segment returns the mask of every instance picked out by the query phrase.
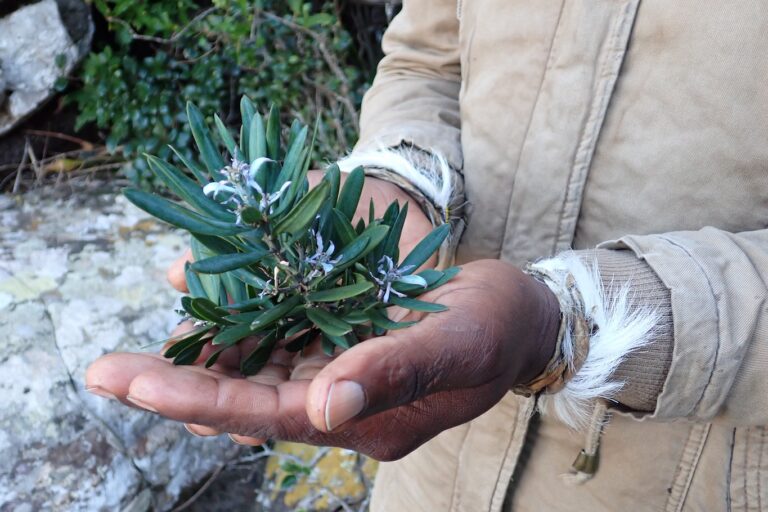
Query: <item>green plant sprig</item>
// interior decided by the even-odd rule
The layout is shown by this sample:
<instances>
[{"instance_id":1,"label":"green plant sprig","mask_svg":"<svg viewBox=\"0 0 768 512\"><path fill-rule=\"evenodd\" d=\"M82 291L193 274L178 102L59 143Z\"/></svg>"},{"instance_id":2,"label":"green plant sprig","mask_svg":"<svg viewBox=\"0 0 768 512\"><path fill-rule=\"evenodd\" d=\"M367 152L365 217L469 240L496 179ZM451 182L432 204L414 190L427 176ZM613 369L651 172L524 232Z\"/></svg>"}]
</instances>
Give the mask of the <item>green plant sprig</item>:
<instances>
[{"instance_id":1,"label":"green plant sprig","mask_svg":"<svg viewBox=\"0 0 768 512\"><path fill-rule=\"evenodd\" d=\"M241 373L251 376L262 368L279 341L287 339L286 350L299 351L318 338L326 354L332 354L336 347L347 349L369 336L409 326L414 322L395 322L388 317L387 308L394 306L436 314L446 307L414 298L445 283L456 275L459 269L415 271L433 255L449 234L447 224L434 229L401 262L398 247L409 206L391 203L379 218L371 203L369 218L353 223L365 181L362 167L350 172L342 187L339 168L331 164L319 184L310 189L307 178L313 147L308 128L294 121L283 146L279 116L274 106L264 120L248 98L241 99L242 126L237 141L218 117L214 116L218 137L231 158L226 162L199 109L190 104L186 107L192 133L199 150L201 165L177 154L194 179L177 167L152 155L147 157L149 168L186 206L135 188L125 189L125 196L141 209L170 224L190 232L194 262L184 267L189 294L181 299L182 315L196 321L194 330L168 340L174 343L164 354L176 364L194 364L207 342L218 348L205 362L206 368L214 364L222 352L251 336L259 336L260 343L241 363Z\"/></svg>"}]
</instances>

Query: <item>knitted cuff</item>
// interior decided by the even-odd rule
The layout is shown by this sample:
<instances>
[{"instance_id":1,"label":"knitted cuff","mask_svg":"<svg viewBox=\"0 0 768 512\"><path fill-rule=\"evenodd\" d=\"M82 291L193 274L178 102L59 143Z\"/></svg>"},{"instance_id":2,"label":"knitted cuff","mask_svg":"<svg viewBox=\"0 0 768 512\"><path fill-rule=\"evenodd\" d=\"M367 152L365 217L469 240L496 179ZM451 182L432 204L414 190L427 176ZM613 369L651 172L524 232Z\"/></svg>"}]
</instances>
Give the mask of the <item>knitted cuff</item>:
<instances>
[{"instance_id":1,"label":"knitted cuff","mask_svg":"<svg viewBox=\"0 0 768 512\"><path fill-rule=\"evenodd\" d=\"M658 317L651 342L639 348L622 361L614 373L613 378L624 383L614 399L629 410L652 413L655 409L658 397L661 393L672 361L674 342L674 331L670 291L647 263L637 257L631 250L599 250L581 252L582 260L595 261L599 269L602 287L609 299L620 288L622 283L631 283L632 293L628 298L630 311L635 311L648 305L654 305Z\"/></svg>"},{"instance_id":2,"label":"knitted cuff","mask_svg":"<svg viewBox=\"0 0 768 512\"><path fill-rule=\"evenodd\" d=\"M364 166L366 175L394 183L407 192L422 209L435 227L447 223L451 224L451 233L440 249L438 256L438 267L446 267L451 265L465 224L464 213L464 191L462 175L450 166L444 158L438 154L422 150L414 146L403 144L394 148L383 148L376 150L354 152L338 162L341 172L350 172L357 167Z\"/></svg>"},{"instance_id":3,"label":"knitted cuff","mask_svg":"<svg viewBox=\"0 0 768 512\"><path fill-rule=\"evenodd\" d=\"M547 276L546 283L559 298L566 297L569 279L574 281L582 300L577 307L581 310L564 312L564 320L581 317L592 327L588 355L580 369L568 380L560 391L554 394L540 396L538 406L542 412L552 414L571 427L579 430L588 424L595 400L604 399L616 401L626 382L616 373L629 358L654 340L660 320L660 304L640 299L631 279L623 281L609 279L606 287L599 266L600 262L594 252L589 256L567 251L555 257L537 262L530 266L536 273ZM566 326L562 347L564 356L572 361L576 353L572 338L567 335L574 329Z\"/></svg>"}]
</instances>

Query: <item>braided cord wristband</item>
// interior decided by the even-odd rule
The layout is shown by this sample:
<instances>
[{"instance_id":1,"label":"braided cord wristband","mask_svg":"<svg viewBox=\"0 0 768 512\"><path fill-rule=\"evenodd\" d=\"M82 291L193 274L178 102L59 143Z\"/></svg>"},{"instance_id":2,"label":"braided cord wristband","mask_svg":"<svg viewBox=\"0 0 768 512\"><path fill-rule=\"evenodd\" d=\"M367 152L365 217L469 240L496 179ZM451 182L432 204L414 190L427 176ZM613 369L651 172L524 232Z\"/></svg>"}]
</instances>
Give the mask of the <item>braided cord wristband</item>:
<instances>
[{"instance_id":1,"label":"braided cord wristband","mask_svg":"<svg viewBox=\"0 0 768 512\"><path fill-rule=\"evenodd\" d=\"M564 286L560 284L547 273L529 265L523 270L533 277L548 286L557 296L561 311L561 322L554 354L542 373L527 383L519 385L513 387L512 391L517 394L525 396L531 396L543 392L547 394L553 394L563 389L569 380L581 369L589 354L589 344L594 328L586 313L583 299L576 286L574 277L570 274L565 277Z\"/></svg>"}]
</instances>

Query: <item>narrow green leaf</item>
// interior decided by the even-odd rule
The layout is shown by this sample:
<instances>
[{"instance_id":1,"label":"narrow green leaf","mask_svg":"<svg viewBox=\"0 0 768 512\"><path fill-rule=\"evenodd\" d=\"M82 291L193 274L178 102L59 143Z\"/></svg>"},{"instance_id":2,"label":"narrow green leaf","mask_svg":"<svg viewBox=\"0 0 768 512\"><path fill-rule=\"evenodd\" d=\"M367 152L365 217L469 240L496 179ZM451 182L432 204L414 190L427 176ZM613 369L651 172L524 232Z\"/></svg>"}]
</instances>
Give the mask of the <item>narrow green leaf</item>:
<instances>
[{"instance_id":1,"label":"narrow green leaf","mask_svg":"<svg viewBox=\"0 0 768 512\"><path fill-rule=\"evenodd\" d=\"M266 328L283 317L302 302L303 297L297 295L291 297L271 308L266 310L255 320L250 324L252 328L262 330Z\"/></svg>"},{"instance_id":2,"label":"narrow green leaf","mask_svg":"<svg viewBox=\"0 0 768 512\"><path fill-rule=\"evenodd\" d=\"M359 333L367 330L368 328L365 326L357 326L357 328L351 332L345 335L347 342L350 346L354 346L360 342L358 335Z\"/></svg>"},{"instance_id":3,"label":"narrow green leaf","mask_svg":"<svg viewBox=\"0 0 768 512\"><path fill-rule=\"evenodd\" d=\"M399 213L400 209L397 199L388 205L381 220L382 224L392 227Z\"/></svg>"},{"instance_id":4,"label":"narrow green leaf","mask_svg":"<svg viewBox=\"0 0 768 512\"><path fill-rule=\"evenodd\" d=\"M213 235L235 235L243 232L243 228L233 223L228 223L206 217L160 197L136 189L128 188L123 191L126 198L141 209L162 220L172 225L194 233Z\"/></svg>"},{"instance_id":5,"label":"narrow green leaf","mask_svg":"<svg viewBox=\"0 0 768 512\"><path fill-rule=\"evenodd\" d=\"M238 269L231 271L232 275L244 283L257 289L262 290L266 287L266 281L260 277L257 276L247 270L243 269Z\"/></svg>"},{"instance_id":6,"label":"narrow green leaf","mask_svg":"<svg viewBox=\"0 0 768 512\"><path fill-rule=\"evenodd\" d=\"M275 105L273 104L270 109L266 127L266 141L268 157L274 160L281 160L280 147L280 134L281 130L279 112Z\"/></svg>"},{"instance_id":7,"label":"narrow green leaf","mask_svg":"<svg viewBox=\"0 0 768 512\"><path fill-rule=\"evenodd\" d=\"M215 276L219 278L220 284L220 294L218 299L215 303L225 305L229 303L229 297L227 296L227 292L225 288L222 284L220 274Z\"/></svg>"},{"instance_id":8,"label":"narrow green leaf","mask_svg":"<svg viewBox=\"0 0 768 512\"><path fill-rule=\"evenodd\" d=\"M289 489L293 487L298 483L298 479L297 475L293 474L287 474L282 478L280 485L280 490L285 490Z\"/></svg>"},{"instance_id":9,"label":"narrow green leaf","mask_svg":"<svg viewBox=\"0 0 768 512\"><path fill-rule=\"evenodd\" d=\"M374 223L376 219L375 214L375 205L373 201L373 200L372 196L369 200L369 217L368 221L369 225L375 224Z\"/></svg>"},{"instance_id":10,"label":"narrow green leaf","mask_svg":"<svg viewBox=\"0 0 768 512\"><path fill-rule=\"evenodd\" d=\"M450 224L443 224L430 232L408 255L399 266L401 268L411 265L413 266L410 270L405 272L406 274L414 272L432 256L439 248L450 232Z\"/></svg>"},{"instance_id":11,"label":"narrow green leaf","mask_svg":"<svg viewBox=\"0 0 768 512\"><path fill-rule=\"evenodd\" d=\"M194 363L199 357L203 348L207 342L206 340L198 340L198 341L186 347L178 353L174 359L173 364L176 365L189 365Z\"/></svg>"},{"instance_id":12,"label":"narrow green leaf","mask_svg":"<svg viewBox=\"0 0 768 512\"><path fill-rule=\"evenodd\" d=\"M198 275L190 269L191 265L189 262L186 262L184 268L186 284L190 294L194 298L201 297L205 297L207 296L206 292Z\"/></svg>"},{"instance_id":13,"label":"narrow green leaf","mask_svg":"<svg viewBox=\"0 0 768 512\"><path fill-rule=\"evenodd\" d=\"M411 294L420 295L431 289L430 287L436 283L444 277L444 273L445 272L433 269L425 269L425 270L415 275L422 278L427 283L426 287L421 284L413 284L402 282L397 282L393 283L393 288L397 291Z\"/></svg>"},{"instance_id":14,"label":"narrow green leaf","mask_svg":"<svg viewBox=\"0 0 768 512\"><path fill-rule=\"evenodd\" d=\"M345 315L343 318L344 321L350 324L357 325L361 325L370 322L370 319L367 315L365 311L357 311L352 311Z\"/></svg>"},{"instance_id":15,"label":"narrow green leaf","mask_svg":"<svg viewBox=\"0 0 768 512\"><path fill-rule=\"evenodd\" d=\"M208 327L201 332L197 332L194 334L186 337L176 342L165 351L163 355L167 358L174 358L181 352L190 346L200 343L204 345L208 341L207 337L204 341L203 338L212 327Z\"/></svg>"},{"instance_id":16,"label":"narrow green leaf","mask_svg":"<svg viewBox=\"0 0 768 512\"><path fill-rule=\"evenodd\" d=\"M358 258L361 258L377 248L385 239L389 231L389 227L385 225L371 225L363 231L362 236L366 236L369 238L369 242L365 249Z\"/></svg>"},{"instance_id":17,"label":"narrow green leaf","mask_svg":"<svg viewBox=\"0 0 768 512\"><path fill-rule=\"evenodd\" d=\"M323 180L328 181L331 186L329 194L329 199L331 207L335 207L337 202L340 188L340 170L337 164L331 164L326 171L323 177Z\"/></svg>"},{"instance_id":18,"label":"narrow green leaf","mask_svg":"<svg viewBox=\"0 0 768 512\"><path fill-rule=\"evenodd\" d=\"M337 287L326 290L312 292L307 295L307 300L311 302L333 302L357 296L366 292L373 288L373 283L369 282L363 282L345 286Z\"/></svg>"},{"instance_id":19,"label":"narrow green leaf","mask_svg":"<svg viewBox=\"0 0 768 512\"><path fill-rule=\"evenodd\" d=\"M278 190L282 185L296 174L296 168L302 164L301 157L305 147L308 132L308 128L304 127L292 142L288 149L282 168L273 186L273 190Z\"/></svg>"},{"instance_id":20,"label":"narrow green leaf","mask_svg":"<svg viewBox=\"0 0 768 512\"><path fill-rule=\"evenodd\" d=\"M238 313L226 316L225 319L237 324L249 324L261 315L261 311L257 310L248 312Z\"/></svg>"},{"instance_id":21,"label":"narrow green leaf","mask_svg":"<svg viewBox=\"0 0 768 512\"><path fill-rule=\"evenodd\" d=\"M351 345L345 336L335 336L325 333L324 332L323 336L331 341L335 345L343 349L349 349Z\"/></svg>"},{"instance_id":22,"label":"narrow green leaf","mask_svg":"<svg viewBox=\"0 0 768 512\"><path fill-rule=\"evenodd\" d=\"M197 261L192 264L192 270L199 273L210 274L219 274L251 265L260 261L264 256L268 254L268 251L255 250L248 253L236 253L219 255Z\"/></svg>"},{"instance_id":23,"label":"narrow green leaf","mask_svg":"<svg viewBox=\"0 0 768 512\"><path fill-rule=\"evenodd\" d=\"M239 341L252 334L257 331L251 328L249 324L238 323L223 329L214 337L212 343L214 346L219 345L224 345L229 346L233 345Z\"/></svg>"},{"instance_id":24,"label":"narrow green leaf","mask_svg":"<svg viewBox=\"0 0 768 512\"><path fill-rule=\"evenodd\" d=\"M297 119L293 119L289 128L288 135L288 147L296 140L300 133L303 127L302 123Z\"/></svg>"},{"instance_id":25,"label":"narrow green leaf","mask_svg":"<svg viewBox=\"0 0 768 512\"><path fill-rule=\"evenodd\" d=\"M226 324L231 323L223 318L227 313L223 310L219 309L217 305L207 298L194 298L186 296L181 299L182 306L186 312L198 319L211 322L218 324Z\"/></svg>"},{"instance_id":26,"label":"narrow green leaf","mask_svg":"<svg viewBox=\"0 0 768 512\"><path fill-rule=\"evenodd\" d=\"M340 247L345 247L355 239L357 235L351 224L344 214L339 211L338 209L334 208L331 213L334 232L336 236L335 239L340 243Z\"/></svg>"},{"instance_id":27,"label":"narrow green leaf","mask_svg":"<svg viewBox=\"0 0 768 512\"><path fill-rule=\"evenodd\" d=\"M205 249L200 252L199 259L203 259L210 256L221 254L237 253L237 247L231 243L231 239L225 239L218 236L196 234L192 234L192 238Z\"/></svg>"},{"instance_id":28,"label":"narrow green leaf","mask_svg":"<svg viewBox=\"0 0 768 512\"><path fill-rule=\"evenodd\" d=\"M221 308L215 303L206 298L201 297L199 298L192 298L191 303L192 307L197 311L204 313L211 321L215 321L218 323L226 323L223 318L227 313L225 310Z\"/></svg>"},{"instance_id":29,"label":"narrow green leaf","mask_svg":"<svg viewBox=\"0 0 768 512\"><path fill-rule=\"evenodd\" d=\"M237 148L236 143L229 130L219 116L215 114L214 117L215 123L220 137L231 155L235 157Z\"/></svg>"},{"instance_id":30,"label":"narrow green leaf","mask_svg":"<svg viewBox=\"0 0 768 512\"><path fill-rule=\"evenodd\" d=\"M240 303L248 299L246 285L234 277L231 273L227 272L220 275L221 281L227 293L232 301L236 303Z\"/></svg>"},{"instance_id":31,"label":"narrow green leaf","mask_svg":"<svg viewBox=\"0 0 768 512\"><path fill-rule=\"evenodd\" d=\"M205 368L209 368L215 364L222 353L229 348L230 348L228 345L217 350L209 356L206 360L204 364Z\"/></svg>"},{"instance_id":32,"label":"narrow green leaf","mask_svg":"<svg viewBox=\"0 0 768 512\"><path fill-rule=\"evenodd\" d=\"M252 119L249 131L249 143L248 143L250 163L259 158L267 157L267 149L266 136L264 124L262 117L258 114L255 114Z\"/></svg>"},{"instance_id":33,"label":"narrow green leaf","mask_svg":"<svg viewBox=\"0 0 768 512\"><path fill-rule=\"evenodd\" d=\"M199 343L206 343L200 341L205 334L204 332L192 335L185 338L176 342L167 349L163 354L163 356L169 359L175 357L186 348ZM208 330L212 329L209 326Z\"/></svg>"},{"instance_id":34,"label":"narrow green leaf","mask_svg":"<svg viewBox=\"0 0 768 512\"><path fill-rule=\"evenodd\" d=\"M409 327L418 323L414 321L408 322L396 322L389 319L385 312L382 312L377 309L372 309L367 312L367 314L374 326L387 330L395 330Z\"/></svg>"},{"instance_id":35,"label":"narrow green leaf","mask_svg":"<svg viewBox=\"0 0 768 512\"><path fill-rule=\"evenodd\" d=\"M416 274L425 280L428 286L432 285L441 279L444 275L444 271L433 269L426 269Z\"/></svg>"},{"instance_id":36,"label":"narrow green leaf","mask_svg":"<svg viewBox=\"0 0 768 512\"><path fill-rule=\"evenodd\" d=\"M209 237L197 235L193 235L190 241L190 245L192 252L193 260L199 261L217 254L210 248L200 241L205 239L208 244L214 239L222 244L226 243L222 240L215 237ZM218 275L197 274L205 291L206 296L213 302L218 302L221 295L221 281Z\"/></svg>"},{"instance_id":37,"label":"narrow green leaf","mask_svg":"<svg viewBox=\"0 0 768 512\"><path fill-rule=\"evenodd\" d=\"M312 323L309 320L305 319L299 321L285 331L285 338L289 338L299 333L312 327Z\"/></svg>"},{"instance_id":38,"label":"narrow green leaf","mask_svg":"<svg viewBox=\"0 0 768 512\"><path fill-rule=\"evenodd\" d=\"M219 171L226 165L215 144L205 123L203 115L197 107L191 103L187 103L187 114L191 130L204 164L209 172L216 178L221 175Z\"/></svg>"},{"instance_id":39,"label":"narrow green leaf","mask_svg":"<svg viewBox=\"0 0 768 512\"><path fill-rule=\"evenodd\" d=\"M324 332L321 338L321 347L323 351L326 356L331 357L334 355L335 345L331 339Z\"/></svg>"},{"instance_id":40,"label":"narrow green leaf","mask_svg":"<svg viewBox=\"0 0 768 512\"><path fill-rule=\"evenodd\" d=\"M382 254L389 256L396 262L399 260L399 244L408 211L409 204L407 201L400 210L390 229L386 240L383 246L383 250Z\"/></svg>"},{"instance_id":41,"label":"narrow green leaf","mask_svg":"<svg viewBox=\"0 0 768 512\"><path fill-rule=\"evenodd\" d=\"M240 143L239 145L242 151L245 152L246 162L251 163L255 158L251 155L249 146L250 140L250 131L253 118L256 114L254 106L251 100L247 96L243 96L240 101L241 121Z\"/></svg>"},{"instance_id":42,"label":"narrow green leaf","mask_svg":"<svg viewBox=\"0 0 768 512\"><path fill-rule=\"evenodd\" d=\"M269 301L268 299L258 297L256 298L244 300L240 302L236 302L228 305L227 308L233 310L241 312L248 312L263 309L265 305L267 305Z\"/></svg>"},{"instance_id":43,"label":"narrow green leaf","mask_svg":"<svg viewBox=\"0 0 768 512\"><path fill-rule=\"evenodd\" d=\"M185 167L190 170L200 184L204 186L206 184L210 182L210 176L196 163L188 159L180 152L172 146L168 146L176 155Z\"/></svg>"},{"instance_id":44,"label":"narrow green leaf","mask_svg":"<svg viewBox=\"0 0 768 512\"><path fill-rule=\"evenodd\" d=\"M414 311L428 312L432 313L444 311L448 309L446 306L440 304L428 302L406 297L399 297L393 294L390 298L389 302L395 305Z\"/></svg>"},{"instance_id":45,"label":"narrow green leaf","mask_svg":"<svg viewBox=\"0 0 768 512\"><path fill-rule=\"evenodd\" d=\"M321 182L302 198L299 202L274 228L274 234L288 233L295 237L307 230L328 196L330 185L328 182Z\"/></svg>"},{"instance_id":46,"label":"narrow green leaf","mask_svg":"<svg viewBox=\"0 0 768 512\"><path fill-rule=\"evenodd\" d=\"M291 178L291 184L278 202L278 206L272 214L272 218L278 218L293 207L295 200L303 196L308 186L307 177L308 168L297 166L294 174ZM310 151L310 147L304 149L302 158L306 158L306 156Z\"/></svg>"},{"instance_id":47,"label":"narrow green leaf","mask_svg":"<svg viewBox=\"0 0 768 512\"><path fill-rule=\"evenodd\" d=\"M164 344L171 344L174 346L180 342L185 341L191 338L195 337L198 339L204 335L214 327L212 325L206 324L207 325L202 325L163 340L151 343L151 345Z\"/></svg>"},{"instance_id":48,"label":"narrow green leaf","mask_svg":"<svg viewBox=\"0 0 768 512\"><path fill-rule=\"evenodd\" d=\"M301 351L305 347L314 340L317 335L318 335L318 331L313 329L301 335L284 346L287 352L293 353Z\"/></svg>"},{"instance_id":49,"label":"narrow green leaf","mask_svg":"<svg viewBox=\"0 0 768 512\"><path fill-rule=\"evenodd\" d=\"M452 279L461 271L460 267L450 267L441 272L443 275L436 281L429 284L425 291L430 291L438 288Z\"/></svg>"},{"instance_id":50,"label":"narrow green leaf","mask_svg":"<svg viewBox=\"0 0 768 512\"><path fill-rule=\"evenodd\" d=\"M257 374L267 363L277 341L276 331L272 331L265 336L259 343L259 344L241 363L241 373L245 376L249 376Z\"/></svg>"},{"instance_id":51,"label":"narrow green leaf","mask_svg":"<svg viewBox=\"0 0 768 512\"><path fill-rule=\"evenodd\" d=\"M370 242L370 237L366 235L360 235L338 253L336 266L334 271L330 275L336 277L340 271L342 271L356 262L364 251Z\"/></svg>"},{"instance_id":52,"label":"narrow green leaf","mask_svg":"<svg viewBox=\"0 0 768 512\"><path fill-rule=\"evenodd\" d=\"M321 330L327 334L335 336L342 336L351 331L353 326L323 309L319 308L307 308L306 311L307 317Z\"/></svg>"},{"instance_id":53,"label":"narrow green leaf","mask_svg":"<svg viewBox=\"0 0 768 512\"><path fill-rule=\"evenodd\" d=\"M162 181L180 198L185 201L194 208L219 220L226 222L234 223L236 219L235 215L220 204L211 199L204 194L202 189L197 183L190 179L180 170L168 163L152 155L148 155L147 160L150 167L157 177Z\"/></svg>"},{"instance_id":54,"label":"narrow green leaf","mask_svg":"<svg viewBox=\"0 0 768 512\"><path fill-rule=\"evenodd\" d=\"M365 179L363 167L358 167L348 174L340 193L337 204L337 209L351 222L357 209Z\"/></svg>"}]
</instances>

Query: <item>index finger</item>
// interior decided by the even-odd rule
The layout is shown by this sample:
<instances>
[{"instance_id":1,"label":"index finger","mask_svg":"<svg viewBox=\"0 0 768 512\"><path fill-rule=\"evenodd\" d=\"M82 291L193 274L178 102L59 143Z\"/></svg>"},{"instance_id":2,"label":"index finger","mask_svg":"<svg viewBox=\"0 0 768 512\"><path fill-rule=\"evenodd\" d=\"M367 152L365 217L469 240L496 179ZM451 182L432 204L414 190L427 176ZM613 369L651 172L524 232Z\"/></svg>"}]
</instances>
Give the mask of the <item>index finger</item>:
<instances>
[{"instance_id":1,"label":"index finger","mask_svg":"<svg viewBox=\"0 0 768 512\"><path fill-rule=\"evenodd\" d=\"M181 256L172 263L167 272L167 279L172 286L177 290L183 293L187 293L188 291L184 269L186 263L193 261L191 249L187 249L182 256Z\"/></svg>"}]
</instances>

